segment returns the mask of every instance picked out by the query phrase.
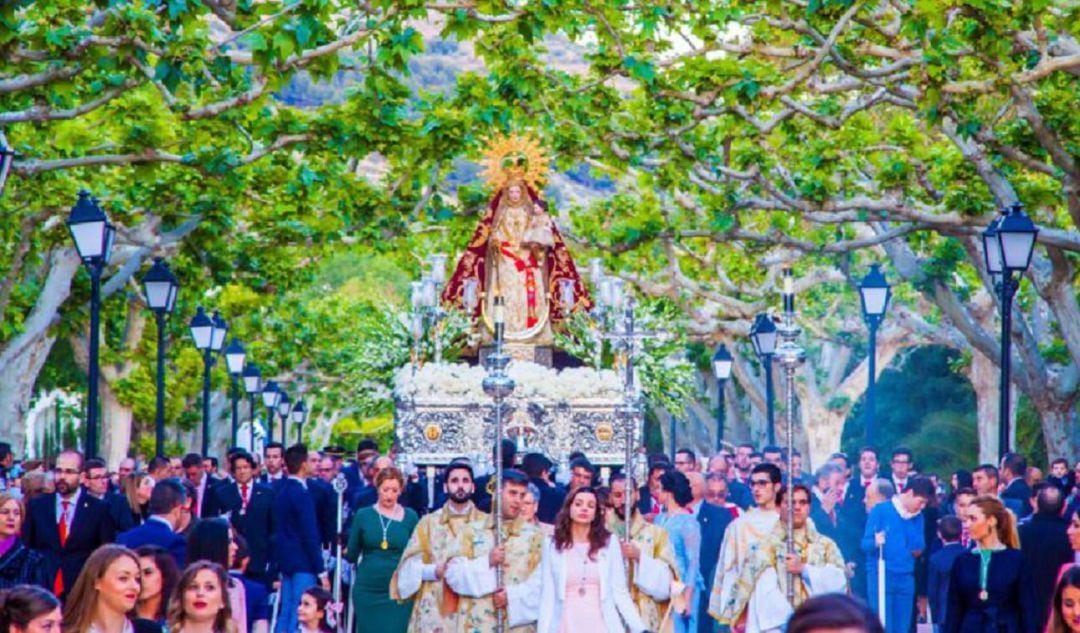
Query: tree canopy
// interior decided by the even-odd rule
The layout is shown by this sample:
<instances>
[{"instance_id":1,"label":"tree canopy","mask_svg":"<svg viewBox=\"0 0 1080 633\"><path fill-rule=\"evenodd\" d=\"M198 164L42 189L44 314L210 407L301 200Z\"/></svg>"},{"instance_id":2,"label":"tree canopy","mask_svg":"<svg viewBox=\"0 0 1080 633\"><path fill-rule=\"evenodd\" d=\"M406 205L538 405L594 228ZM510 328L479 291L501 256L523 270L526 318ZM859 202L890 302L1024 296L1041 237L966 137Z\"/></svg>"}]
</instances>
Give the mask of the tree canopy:
<instances>
[{"instance_id":1,"label":"tree canopy","mask_svg":"<svg viewBox=\"0 0 1080 633\"><path fill-rule=\"evenodd\" d=\"M381 262L398 293L428 251L456 252L488 195L469 166L494 131L532 130L549 146L559 172L549 193L579 261L596 254L644 293L676 305L691 336L710 343L744 338L754 314L776 303L780 269L793 265L810 361L799 374L803 439L816 459L839 447L842 425L868 379L854 283L870 262L882 262L895 287L895 305L882 336L880 368L906 347L932 342L972 355L972 366L999 362L995 294L982 260L979 235L998 209L1021 201L1041 227L1036 255L1015 306L1013 383L1039 417L1048 454L1077 452L1076 395L1080 377L1080 310L1076 298L1080 173L1077 124L1080 8L1071 4L822 0L734 2L395 2L192 0L40 3L25 0L0 7L0 132L21 154L0 206L0 369L20 378L0 386L0 420L16 427L55 339L85 337L87 290L61 220L82 186L98 196L120 229L118 254L108 272L105 337L111 389L145 423L151 357L135 282L151 255L166 255L184 284L178 315L169 321L174 397L169 419L179 421L197 391L198 362L184 341L186 317L198 302L219 307L265 371L325 387L344 403L342 343L357 332L342 325L352 304L331 305L348 278L327 279L327 261ZM744 421L759 433L763 394L744 345L728 345L737 351L736 377Z\"/></svg>"}]
</instances>

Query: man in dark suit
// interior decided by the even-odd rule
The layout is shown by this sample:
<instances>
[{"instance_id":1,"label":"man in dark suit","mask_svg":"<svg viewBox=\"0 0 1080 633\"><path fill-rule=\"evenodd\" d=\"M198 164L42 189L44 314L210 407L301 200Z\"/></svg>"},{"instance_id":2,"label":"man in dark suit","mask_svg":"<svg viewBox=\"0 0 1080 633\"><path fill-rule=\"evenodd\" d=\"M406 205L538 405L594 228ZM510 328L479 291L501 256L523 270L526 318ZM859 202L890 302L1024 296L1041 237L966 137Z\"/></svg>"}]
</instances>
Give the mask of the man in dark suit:
<instances>
[{"instance_id":1,"label":"man in dark suit","mask_svg":"<svg viewBox=\"0 0 1080 633\"><path fill-rule=\"evenodd\" d=\"M156 545L170 552L175 560L178 568L183 569L186 559L186 543L184 537L176 532L181 522L181 518L187 501L187 493L182 483L174 479L166 479L155 484L148 504L150 516L143 524L120 534L117 538L117 543L133 549L145 545Z\"/></svg>"},{"instance_id":2,"label":"man in dark suit","mask_svg":"<svg viewBox=\"0 0 1080 633\"><path fill-rule=\"evenodd\" d=\"M701 530L700 563L700 572L706 585L701 596L711 596L713 580L725 531L733 519L731 513L719 507L704 502L706 484L704 476L699 472L686 473L690 482L693 499L690 508L698 520ZM714 620L708 615L708 598L699 601L698 627L699 633L710 633L713 629Z\"/></svg>"},{"instance_id":3,"label":"man in dark suit","mask_svg":"<svg viewBox=\"0 0 1080 633\"><path fill-rule=\"evenodd\" d=\"M83 491L79 485L83 457L78 451L64 451L57 456L55 470L56 492L35 498L29 503L26 521L22 530L23 541L29 548L46 552L55 571L54 593L63 598L74 583L81 569L92 552L102 545L113 542L115 535L115 528L107 505Z\"/></svg>"},{"instance_id":4,"label":"man in dark suit","mask_svg":"<svg viewBox=\"0 0 1080 633\"><path fill-rule=\"evenodd\" d=\"M248 547L249 557L246 576L266 585L271 583L274 575L270 553L274 519L273 515L274 491L270 486L255 481L255 461L253 456L245 451L237 451L230 456L231 481L217 485L210 494L203 509L204 516L226 516L236 531L244 537Z\"/></svg>"},{"instance_id":5,"label":"man in dark suit","mask_svg":"<svg viewBox=\"0 0 1080 633\"><path fill-rule=\"evenodd\" d=\"M182 465L186 478L196 487L197 493L194 509L195 517L204 518L204 509L206 500L213 489L221 480L207 473L202 455L195 453L190 453L182 459Z\"/></svg>"},{"instance_id":6,"label":"man in dark suit","mask_svg":"<svg viewBox=\"0 0 1080 633\"><path fill-rule=\"evenodd\" d=\"M938 520L937 527L937 534L943 544L941 548L929 557L928 568L928 598L930 613L933 622L940 623L945 621L948 600L949 584L952 568L957 557L969 550L960 543L962 528L961 520L954 516L945 516Z\"/></svg>"},{"instance_id":7,"label":"man in dark suit","mask_svg":"<svg viewBox=\"0 0 1080 633\"><path fill-rule=\"evenodd\" d=\"M322 547L327 548L332 547L335 535L336 526L337 496L331 484L318 477L315 470L321 459L320 452L313 450L309 450L307 464L308 470L307 485L315 506L316 516Z\"/></svg>"},{"instance_id":8,"label":"man in dark suit","mask_svg":"<svg viewBox=\"0 0 1080 633\"><path fill-rule=\"evenodd\" d=\"M552 524L564 500L567 493L564 488L551 481L550 470L553 464L547 457L540 453L529 453L524 456L522 462L522 469L540 492L536 516L540 522Z\"/></svg>"},{"instance_id":9,"label":"man in dark suit","mask_svg":"<svg viewBox=\"0 0 1080 633\"><path fill-rule=\"evenodd\" d=\"M1021 523L1018 529L1022 556L1033 583L1040 621L1039 630L1043 629L1058 575L1062 565L1073 562L1073 554L1067 534L1068 524L1061 516L1064 504L1064 493L1052 483L1037 484L1038 491L1035 498L1036 510L1029 520Z\"/></svg>"},{"instance_id":10,"label":"man in dark suit","mask_svg":"<svg viewBox=\"0 0 1080 633\"><path fill-rule=\"evenodd\" d=\"M485 512L490 512L492 492L494 488L494 473L478 476L475 481L475 490L473 496L473 501L477 508ZM502 444L503 470L515 469L516 457L516 445L513 440L503 439ZM496 447L492 447L492 464L494 467L496 455Z\"/></svg>"},{"instance_id":11,"label":"man in dark suit","mask_svg":"<svg viewBox=\"0 0 1080 633\"><path fill-rule=\"evenodd\" d=\"M1013 500L1020 503L1020 510L1017 517L1023 518L1032 512L1030 501L1033 492L1024 480L1027 473L1027 465L1026 460L1022 455L1015 453L1007 453L1002 457L999 471L1001 478L1005 483L1005 487L1000 496L1004 500Z\"/></svg>"},{"instance_id":12,"label":"man in dark suit","mask_svg":"<svg viewBox=\"0 0 1080 633\"><path fill-rule=\"evenodd\" d=\"M747 509L752 503L752 497L749 487L743 483L731 478L732 462L727 452L721 452L711 457L707 465L707 474L724 478L728 483L728 492L727 499L743 510Z\"/></svg>"},{"instance_id":13,"label":"man in dark suit","mask_svg":"<svg viewBox=\"0 0 1080 633\"><path fill-rule=\"evenodd\" d=\"M648 476L646 485L639 487L638 511L644 516L653 516L661 510L659 500L654 498L652 491L659 490L659 478L666 471L674 468L665 456L659 455L654 460L651 456Z\"/></svg>"},{"instance_id":14,"label":"man in dark suit","mask_svg":"<svg viewBox=\"0 0 1080 633\"><path fill-rule=\"evenodd\" d=\"M103 460L92 458L84 461L82 477L82 485L89 495L104 502L108 507L117 533L134 528L134 515L126 497L109 489L109 480L106 464Z\"/></svg>"},{"instance_id":15,"label":"man in dark suit","mask_svg":"<svg viewBox=\"0 0 1080 633\"><path fill-rule=\"evenodd\" d=\"M850 472L845 484L842 504L837 513L838 533L836 541L847 564L848 568L854 570L854 574L851 578L851 587L852 593L865 599L866 587L865 557L860 546L867 518L865 504L866 488L875 478L877 461L875 449L864 448L860 450L860 465L857 472ZM872 459L872 468L868 466ZM864 478L864 474L871 475Z\"/></svg>"},{"instance_id":16,"label":"man in dark suit","mask_svg":"<svg viewBox=\"0 0 1080 633\"><path fill-rule=\"evenodd\" d=\"M297 611L303 591L314 585L318 579L326 589L329 585L324 567L320 544L321 538L314 502L307 486L308 468L308 452L304 444L290 446L285 452L285 463L288 477L278 485L274 501L275 520L272 541L274 545L273 555L281 574L281 620L278 630L293 631L297 629Z\"/></svg>"}]
</instances>

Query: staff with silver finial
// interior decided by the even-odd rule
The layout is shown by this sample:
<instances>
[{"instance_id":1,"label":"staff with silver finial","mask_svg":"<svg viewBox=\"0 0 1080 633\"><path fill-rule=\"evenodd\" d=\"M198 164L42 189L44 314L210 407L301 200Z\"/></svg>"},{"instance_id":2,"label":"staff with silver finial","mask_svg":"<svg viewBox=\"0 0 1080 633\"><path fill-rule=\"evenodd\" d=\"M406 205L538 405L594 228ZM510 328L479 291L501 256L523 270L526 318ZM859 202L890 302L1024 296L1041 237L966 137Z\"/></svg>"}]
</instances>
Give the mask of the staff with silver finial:
<instances>
[{"instance_id":1,"label":"staff with silver finial","mask_svg":"<svg viewBox=\"0 0 1080 633\"><path fill-rule=\"evenodd\" d=\"M495 515L494 547L499 548L503 543L503 504L502 500L503 480L503 459L502 440L504 432L504 399L512 393L516 383L506 374L505 370L510 361L510 356L504 352L503 345L505 322L505 302L500 294L494 297L493 319L495 339L495 351L486 357L485 363L488 373L481 384L485 393L494 399L495 436L495 486L492 510ZM502 609L496 609L496 633L504 633L504 622ZM497 589L502 589L504 585L502 564L495 568Z\"/></svg>"},{"instance_id":2,"label":"staff with silver finial","mask_svg":"<svg viewBox=\"0 0 1080 633\"><path fill-rule=\"evenodd\" d=\"M339 606L342 602L341 597L343 556L341 536L342 532L344 509L344 494L347 488L347 481L345 475L339 472L332 481L332 487L337 496L336 517L336 528L335 563L332 593L334 604ZM330 624L340 631L344 624L339 611L332 611L334 619Z\"/></svg>"},{"instance_id":3,"label":"staff with silver finial","mask_svg":"<svg viewBox=\"0 0 1080 633\"><path fill-rule=\"evenodd\" d=\"M787 553L789 557L795 555L794 536L793 488L794 483L790 470L791 457L794 451L794 434L796 401L795 386L795 372L805 359L805 351L794 342L801 332L795 321L795 308L792 269L786 266L783 270L783 302L784 312L780 327L776 329L783 342L775 349L775 356L785 371L786 405L785 409L787 458L789 466L785 494L786 505ZM795 586L795 573L789 573L787 588L787 599L794 608Z\"/></svg>"}]
</instances>

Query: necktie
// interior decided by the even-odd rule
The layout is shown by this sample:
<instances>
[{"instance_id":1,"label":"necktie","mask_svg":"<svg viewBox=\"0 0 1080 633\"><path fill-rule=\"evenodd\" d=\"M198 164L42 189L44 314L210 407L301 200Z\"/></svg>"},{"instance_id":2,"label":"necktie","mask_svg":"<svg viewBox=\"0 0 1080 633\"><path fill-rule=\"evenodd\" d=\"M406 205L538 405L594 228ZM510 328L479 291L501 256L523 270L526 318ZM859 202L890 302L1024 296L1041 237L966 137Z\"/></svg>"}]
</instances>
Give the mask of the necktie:
<instances>
[{"instance_id":1,"label":"necktie","mask_svg":"<svg viewBox=\"0 0 1080 633\"><path fill-rule=\"evenodd\" d=\"M248 504L248 484L242 483L240 487L242 502L242 511L246 511Z\"/></svg>"},{"instance_id":2,"label":"necktie","mask_svg":"<svg viewBox=\"0 0 1080 633\"><path fill-rule=\"evenodd\" d=\"M68 535L68 531L67 518L70 501L66 500L61 500L61 514L58 526L61 547L65 546Z\"/></svg>"},{"instance_id":3,"label":"necktie","mask_svg":"<svg viewBox=\"0 0 1080 633\"><path fill-rule=\"evenodd\" d=\"M61 547L65 546L68 535L67 515L70 504L69 500L61 499L61 511L58 523L58 527L59 539ZM58 596L62 595L64 590L64 582L62 570L58 569L54 584L54 594Z\"/></svg>"}]
</instances>

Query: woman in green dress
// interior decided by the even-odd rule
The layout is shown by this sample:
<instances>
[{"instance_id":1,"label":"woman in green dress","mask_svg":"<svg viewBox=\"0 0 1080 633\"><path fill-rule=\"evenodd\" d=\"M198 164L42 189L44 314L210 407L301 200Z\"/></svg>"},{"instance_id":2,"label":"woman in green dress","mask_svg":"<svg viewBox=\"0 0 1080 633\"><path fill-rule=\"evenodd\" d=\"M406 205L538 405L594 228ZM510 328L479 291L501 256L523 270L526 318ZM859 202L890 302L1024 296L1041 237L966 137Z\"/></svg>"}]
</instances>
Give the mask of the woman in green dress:
<instances>
[{"instance_id":1,"label":"woman in green dress","mask_svg":"<svg viewBox=\"0 0 1080 633\"><path fill-rule=\"evenodd\" d=\"M398 504L398 499L405 487L405 479L401 471L391 466L380 471L374 480L379 499L374 506L361 509L357 512L352 523L345 558L351 562L360 561L355 570L352 591L356 626L355 633L404 633L407 629L413 601L397 602L389 596L390 581L418 521L417 513Z\"/></svg>"}]
</instances>

